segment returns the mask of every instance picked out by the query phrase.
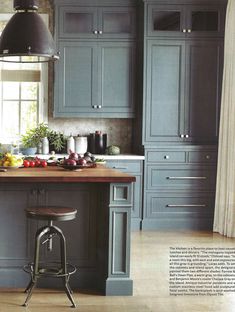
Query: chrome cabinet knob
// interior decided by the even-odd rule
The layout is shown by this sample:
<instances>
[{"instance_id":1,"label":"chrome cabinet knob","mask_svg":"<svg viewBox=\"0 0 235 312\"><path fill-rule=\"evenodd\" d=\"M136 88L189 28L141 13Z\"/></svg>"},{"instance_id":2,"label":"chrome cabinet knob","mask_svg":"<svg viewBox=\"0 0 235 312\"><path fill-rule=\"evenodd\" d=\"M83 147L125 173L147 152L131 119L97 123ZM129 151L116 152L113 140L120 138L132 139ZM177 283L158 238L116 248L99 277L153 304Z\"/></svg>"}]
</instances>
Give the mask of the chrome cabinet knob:
<instances>
[{"instance_id":1,"label":"chrome cabinet knob","mask_svg":"<svg viewBox=\"0 0 235 312\"><path fill-rule=\"evenodd\" d=\"M187 32L190 33L191 33L191 29L188 29Z\"/></svg>"},{"instance_id":2,"label":"chrome cabinet knob","mask_svg":"<svg viewBox=\"0 0 235 312\"><path fill-rule=\"evenodd\" d=\"M103 106L99 105L97 107L98 109L102 109L100 108Z\"/></svg>"},{"instance_id":3,"label":"chrome cabinet knob","mask_svg":"<svg viewBox=\"0 0 235 312\"><path fill-rule=\"evenodd\" d=\"M180 134L180 137L183 138L184 138L184 134Z\"/></svg>"},{"instance_id":4,"label":"chrome cabinet knob","mask_svg":"<svg viewBox=\"0 0 235 312\"><path fill-rule=\"evenodd\" d=\"M97 32L100 34L102 34L103 33L101 29L100 31Z\"/></svg>"},{"instance_id":5,"label":"chrome cabinet knob","mask_svg":"<svg viewBox=\"0 0 235 312\"><path fill-rule=\"evenodd\" d=\"M97 105L93 105L92 108L96 109L97 107Z\"/></svg>"},{"instance_id":6,"label":"chrome cabinet knob","mask_svg":"<svg viewBox=\"0 0 235 312\"><path fill-rule=\"evenodd\" d=\"M188 31L185 29L183 29L182 32L185 33Z\"/></svg>"},{"instance_id":7,"label":"chrome cabinet knob","mask_svg":"<svg viewBox=\"0 0 235 312\"><path fill-rule=\"evenodd\" d=\"M165 155L164 158L165 159L169 159L171 157L169 155Z\"/></svg>"},{"instance_id":8,"label":"chrome cabinet knob","mask_svg":"<svg viewBox=\"0 0 235 312\"><path fill-rule=\"evenodd\" d=\"M186 133L185 138L189 138L189 135L187 134Z\"/></svg>"},{"instance_id":9,"label":"chrome cabinet knob","mask_svg":"<svg viewBox=\"0 0 235 312\"><path fill-rule=\"evenodd\" d=\"M96 30L93 31L94 34L98 34L98 31Z\"/></svg>"},{"instance_id":10,"label":"chrome cabinet knob","mask_svg":"<svg viewBox=\"0 0 235 312\"><path fill-rule=\"evenodd\" d=\"M207 160L211 159L211 156L210 155L206 155L206 159L209 159Z\"/></svg>"}]
</instances>

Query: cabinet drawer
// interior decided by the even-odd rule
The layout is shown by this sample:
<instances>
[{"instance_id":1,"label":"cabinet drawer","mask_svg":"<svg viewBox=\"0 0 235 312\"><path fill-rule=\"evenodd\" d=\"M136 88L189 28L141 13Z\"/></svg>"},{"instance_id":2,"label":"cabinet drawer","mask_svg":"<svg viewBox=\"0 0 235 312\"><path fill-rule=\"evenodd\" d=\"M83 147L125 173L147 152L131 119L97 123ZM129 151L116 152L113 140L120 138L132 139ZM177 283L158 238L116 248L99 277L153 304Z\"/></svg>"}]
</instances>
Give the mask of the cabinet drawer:
<instances>
[{"instance_id":1,"label":"cabinet drawer","mask_svg":"<svg viewBox=\"0 0 235 312\"><path fill-rule=\"evenodd\" d=\"M210 152L204 151L206 152L198 151L191 151L193 152L189 152L189 162L192 163L197 163L201 162L208 163L216 163L217 161L217 152L213 152L209 151Z\"/></svg>"},{"instance_id":2,"label":"cabinet drawer","mask_svg":"<svg viewBox=\"0 0 235 312\"><path fill-rule=\"evenodd\" d=\"M152 162L161 162L165 163L170 162L177 162L184 163L186 160L186 153L182 151L148 151L147 154L147 161Z\"/></svg>"},{"instance_id":3,"label":"cabinet drawer","mask_svg":"<svg viewBox=\"0 0 235 312\"><path fill-rule=\"evenodd\" d=\"M146 197L147 202L149 208L146 213L147 213L146 217L155 218L171 216L171 217L180 218L184 215L191 215L191 217L196 214L196 215L211 214L213 213L214 205L214 194L197 194L194 196L189 194L185 193L170 193L165 194L159 193L148 193Z\"/></svg>"},{"instance_id":4,"label":"cabinet drawer","mask_svg":"<svg viewBox=\"0 0 235 312\"><path fill-rule=\"evenodd\" d=\"M141 173L141 161L111 161L107 160L106 166L113 169L117 169L123 172L140 173Z\"/></svg>"},{"instance_id":5,"label":"cabinet drawer","mask_svg":"<svg viewBox=\"0 0 235 312\"><path fill-rule=\"evenodd\" d=\"M147 178L147 189L151 190L152 189L160 188L185 189L193 189L191 190L200 189L214 189L215 185L216 177L216 169L214 168L172 168L152 166L148 166L147 169L146 180Z\"/></svg>"}]
</instances>

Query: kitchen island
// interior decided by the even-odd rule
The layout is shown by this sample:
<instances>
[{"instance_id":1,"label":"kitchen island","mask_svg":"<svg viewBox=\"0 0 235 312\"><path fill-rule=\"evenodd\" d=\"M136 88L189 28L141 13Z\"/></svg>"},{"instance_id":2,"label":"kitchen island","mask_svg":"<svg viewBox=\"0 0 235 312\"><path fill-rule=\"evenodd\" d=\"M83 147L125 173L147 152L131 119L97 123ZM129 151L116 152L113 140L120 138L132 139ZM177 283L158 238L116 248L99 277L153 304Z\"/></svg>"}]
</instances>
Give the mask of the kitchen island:
<instances>
[{"instance_id":1,"label":"kitchen island","mask_svg":"<svg viewBox=\"0 0 235 312\"><path fill-rule=\"evenodd\" d=\"M0 173L0 209L1 213L0 224L0 287L26 287L29 277L22 269L23 265L31 261L33 257L33 242L36 229L43 224L42 221L28 220L25 215L24 209L30 205L63 205L73 207L78 210L77 219L67 222L59 222L58 226L63 230L67 239L67 246L68 260L79 268L76 274L71 277L70 284L74 289L94 289L106 295L132 295L132 281L130 277L130 217L133 197L132 190L132 184L136 179L131 175L99 165L95 168L83 169L76 171L70 171L59 167L37 168L21 168ZM56 262L59 256L58 252L59 248L58 243L55 238L52 254L44 248L42 258ZM60 287L57 279L40 279L39 286L48 287Z\"/></svg>"}]
</instances>

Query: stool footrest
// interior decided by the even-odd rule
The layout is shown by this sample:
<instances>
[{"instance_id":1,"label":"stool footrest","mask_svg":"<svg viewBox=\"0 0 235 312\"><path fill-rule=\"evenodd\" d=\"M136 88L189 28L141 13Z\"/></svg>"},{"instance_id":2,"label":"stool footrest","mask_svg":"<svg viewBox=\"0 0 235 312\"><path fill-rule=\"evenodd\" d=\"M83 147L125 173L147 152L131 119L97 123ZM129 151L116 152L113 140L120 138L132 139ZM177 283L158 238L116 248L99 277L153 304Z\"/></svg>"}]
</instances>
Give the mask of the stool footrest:
<instances>
[{"instance_id":1,"label":"stool footrest","mask_svg":"<svg viewBox=\"0 0 235 312\"><path fill-rule=\"evenodd\" d=\"M60 265L59 267L60 262L48 262L46 263L40 263L38 272L36 273L37 277L68 277L76 272L77 270L76 266L73 265L69 263L67 263L67 273L63 273L63 267L62 269ZM23 267L23 270L27 273L32 275L34 270L34 263L32 262L27 264Z\"/></svg>"}]
</instances>

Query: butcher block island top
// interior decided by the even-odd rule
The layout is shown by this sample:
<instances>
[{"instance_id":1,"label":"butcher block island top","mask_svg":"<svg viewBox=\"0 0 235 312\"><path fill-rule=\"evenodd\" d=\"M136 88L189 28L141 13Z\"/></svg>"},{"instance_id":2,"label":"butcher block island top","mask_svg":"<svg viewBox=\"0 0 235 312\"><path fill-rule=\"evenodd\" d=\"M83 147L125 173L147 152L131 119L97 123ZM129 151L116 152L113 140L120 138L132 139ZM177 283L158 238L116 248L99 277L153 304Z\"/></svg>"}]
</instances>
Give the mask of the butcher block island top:
<instances>
[{"instance_id":1,"label":"butcher block island top","mask_svg":"<svg viewBox=\"0 0 235 312\"><path fill-rule=\"evenodd\" d=\"M72 182L101 182L105 183L126 182L126 183L135 182L135 177L117 170L111 169L106 167L102 165L98 165L94 168L85 168L74 170L67 170L61 167L55 166L49 166L45 168L27 168L9 169L5 172L0 172L0 182L36 182Z\"/></svg>"}]
</instances>

